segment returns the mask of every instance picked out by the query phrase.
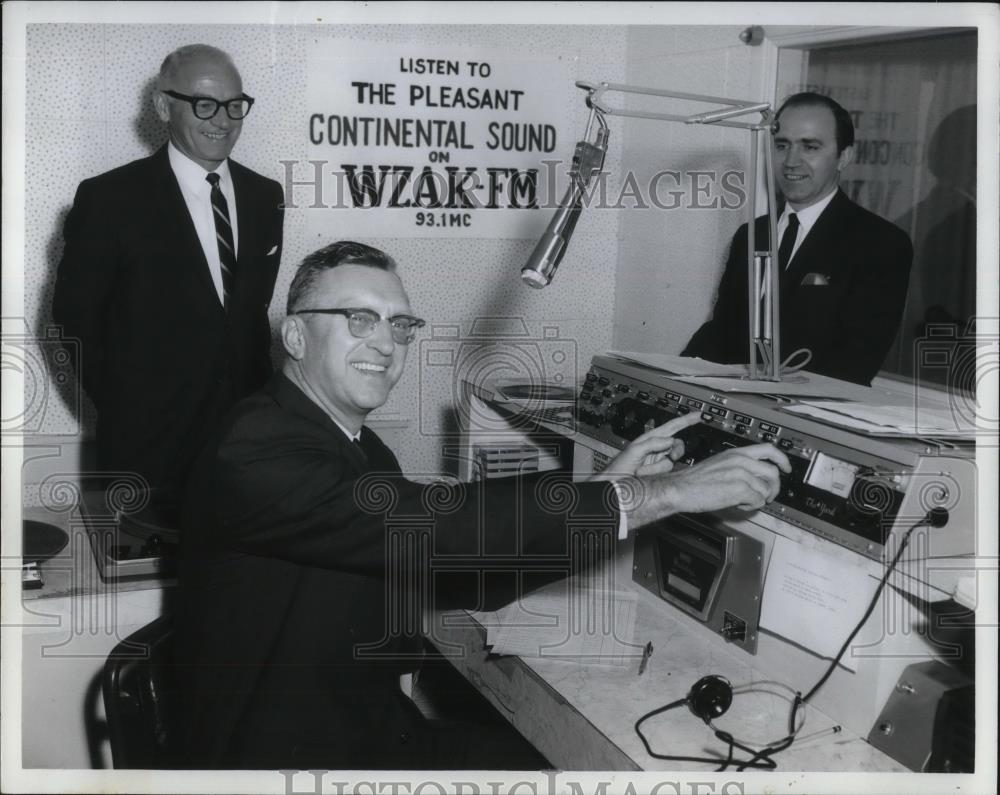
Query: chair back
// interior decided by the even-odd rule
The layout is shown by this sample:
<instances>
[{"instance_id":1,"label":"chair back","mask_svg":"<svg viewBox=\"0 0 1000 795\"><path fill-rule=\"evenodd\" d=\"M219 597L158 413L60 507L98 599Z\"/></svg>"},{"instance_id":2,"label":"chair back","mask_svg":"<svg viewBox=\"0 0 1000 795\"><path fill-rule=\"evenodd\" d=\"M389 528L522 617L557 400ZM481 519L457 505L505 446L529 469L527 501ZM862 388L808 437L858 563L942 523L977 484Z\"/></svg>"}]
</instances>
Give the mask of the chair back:
<instances>
[{"instance_id":1,"label":"chair back","mask_svg":"<svg viewBox=\"0 0 1000 795\"><path fill-rule=\"evenodd\" d=\"M173 661L173 624L170 615L164 615L139 629L116 646L108 657L103 670L103 695L111 744L113 764L116 769L168 769L176 766L179 738L175 726L179 698Z\"/></svg>"}]
</instances>

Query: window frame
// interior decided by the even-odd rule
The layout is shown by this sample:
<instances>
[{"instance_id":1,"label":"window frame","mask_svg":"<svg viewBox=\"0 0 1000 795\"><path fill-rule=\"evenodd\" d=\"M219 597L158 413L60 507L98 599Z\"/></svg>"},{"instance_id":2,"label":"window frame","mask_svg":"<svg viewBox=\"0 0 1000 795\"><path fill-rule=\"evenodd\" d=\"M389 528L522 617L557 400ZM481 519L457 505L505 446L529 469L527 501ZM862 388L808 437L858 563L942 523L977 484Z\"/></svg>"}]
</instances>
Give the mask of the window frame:
<instances>
[{"instance_id":1,"label":"window frame","mask_svg":"<svg viewBox=\"0 0 1000 795\"><path fill-rule=\"evenodd\" d=\"M763 54L763 84L766 88L766 98L776 108L781 98L778 93L780 83L779 60L782 54L791 51L808 51L830 47L837 47L951 34L961 30L975 31L981 36L982 32L978 27L965 26L898 27L830 26L826 27L806 26L782 26L766 31L762 42ZM916 390L913 397L919 401L921 393L935 400L947 399L952 390L949 386L918 381L917 379L880 369L871 386L895 392L911 387ZM984 80L982 59L977 56L977 107L988 112L989 106L983 103L983 89L993 83ZM766 188L763 175L759 175L756 187L759 206L766 204ZM977 182L977 204L983 207L985 186L982 180ZM986 225L981 223L977 228L977 251L983 251L983 229ZM976 145L981 156L983 151L981 129ZM980 266L977 255L977 273Z\"/></svg>"}]
</instances>

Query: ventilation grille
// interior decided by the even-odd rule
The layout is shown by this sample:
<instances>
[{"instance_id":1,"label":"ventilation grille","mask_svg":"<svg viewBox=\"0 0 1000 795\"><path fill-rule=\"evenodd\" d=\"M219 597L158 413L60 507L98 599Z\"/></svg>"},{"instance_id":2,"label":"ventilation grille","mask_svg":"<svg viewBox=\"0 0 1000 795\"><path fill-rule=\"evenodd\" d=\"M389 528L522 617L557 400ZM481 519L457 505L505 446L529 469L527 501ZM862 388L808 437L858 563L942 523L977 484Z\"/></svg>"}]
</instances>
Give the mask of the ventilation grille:
<instances>
[{"instance_id":1,"label":"ventilation grille","mask_svg":"<svg viewBox=\"0 0 1000 795\"><path fill-rule=\"evenodd\" d=\"M595 473L601 472L605 470L612 459L611 457L598 451L594 450L592 457L592 471Z\"/></svg>"},{"instance_id":2,"label":"ventilation grille","mask_svg":"<svg viewBox=\"0 0 1000 795\"><path fill-rule=\"evenodd\" d=\"M526 445L517 446L507 445L475 445L473 449L475 462L474 473L474 480L480 480L491 479L535 472L539 471L539 451L537 447Z\"/></svg>"}]
</instances>

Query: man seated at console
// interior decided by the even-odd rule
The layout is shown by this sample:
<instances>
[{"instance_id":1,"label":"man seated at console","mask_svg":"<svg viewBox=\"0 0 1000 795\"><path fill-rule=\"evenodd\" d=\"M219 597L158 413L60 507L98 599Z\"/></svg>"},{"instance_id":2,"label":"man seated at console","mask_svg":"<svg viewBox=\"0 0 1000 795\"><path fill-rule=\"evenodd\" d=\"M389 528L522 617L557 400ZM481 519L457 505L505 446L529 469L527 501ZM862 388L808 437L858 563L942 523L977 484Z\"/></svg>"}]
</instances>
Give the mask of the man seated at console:
<instances>
[{"instance_id":1,"label":"man seated at console","mask_svg":"<svg viewBox=\"0 0 1000 795\"><path fill-rule=\"evenodd\" d=\"M777 111L773 164L775 180L785 201L777 224L780 296L780 342L782 359L802 348L812 352L806 370L868 386L879 370L899 330L913 257L912 243L901 229L854 203L838 186L840 175L853 156L854 128L850 114L832 98L806 91L789 97ZM748 230L744 223L733 239L711 319L698 329L681 354L724 363L747 362L749 353L747 252ZM755 248L768 249L768 216L760 216L755 221Z\"/></svg>"},{"instance_id":2,"label":"man seated at console","mask_svg":"<svg viewBox=\"0 0 1000 795\"><path fill-rule=\"evenodd\" d=\"M400 676L418 664L420 610L441 605L480 607L480 579L454 581L440 594L433 562L461 563L469 574L543 566L574 571L645 523L671 514L737 507L753 511L777 496L780 470L789 471L788 459L771 445L754 445L726 452L683 471L669 471L682 446L670 434L698 420L684 417L638 439L592 482L574 483L569 473L545 473L461 485L422 485L402 477L396 457L363 422L369 413L384 404L402 372L409 346L419 326L392 259L379 250L341 241L305 258L291 284L281 338L287 357L282 369L261 392L239 404L200 458L189 489L183 524L178 656L189 689L186 720L188 767L402 769L461 767L465 749L478 743L471 733L433 731L400 691Z\"/></svg>"}]
</instances>

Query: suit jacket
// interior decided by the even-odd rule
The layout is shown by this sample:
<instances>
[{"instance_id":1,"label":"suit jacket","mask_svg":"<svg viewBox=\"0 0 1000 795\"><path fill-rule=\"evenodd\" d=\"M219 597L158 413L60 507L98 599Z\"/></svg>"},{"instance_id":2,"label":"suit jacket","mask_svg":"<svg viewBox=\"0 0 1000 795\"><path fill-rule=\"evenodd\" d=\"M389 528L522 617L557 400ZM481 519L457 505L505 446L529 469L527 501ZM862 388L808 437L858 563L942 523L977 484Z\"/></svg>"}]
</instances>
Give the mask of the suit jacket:
<instances>
[{"instance_id":1,"label":"suit jacket","mask_svg":"<svg viewBox=\"0 0 1000 795\"><path fill-rule=\"evenodd\" d=\"M262 392L240 403L199 460L186 497L182 523L178 660L187 678L187 765L214 767L287 767L366 768L420 767L420 728L399 694L398 675L418 665L420 613L432 607L482 607L482 587L492 574L517 568L565 574L614 548L618 522L615 490L605 483L573 484L565 472L454 486L421 485L402 478L395 456L367 427L362 430L361 446L351 442L329 417L282 374L276 374Z\"/></svg>"},{"instance_id":2,"label":"suit jacket","mask_svg":"<svg viewBox=\"0 0 1000 795\"><path fill-rule=\"evenodd\" d=\"M812 350L813 357L805 369L821 374L866 385L877 374L900 326L913 256L912 244L904 231L851 201L839 189L798 249L780 280L781 359L802 347ZM681 354L726 363L748 361L747 224L736 232L720 285L712 318L697 331ZM767 216L756 218L756 246L765 247L769 238Z\"/></svg>"},{"instance_id":3,"label":"suit jacket","mask_svg":"<svg viewBox=\"0 0 1000 795\"><path fill-rule=\"evenodd\" d=\"M206 259L164 147L152 155L80 183L64 228L65 246L55 285L53 315L67 337L79 339L78 377L97 408L97 456L100 469L137 472L157 486L180 488L196 455L226 411L265 382L271 373L268 309L281 255L283 214L281 186L230 160L239 232L238 258L230 310L224 311L212 281Z\"/></svg>"}]
</instances>

